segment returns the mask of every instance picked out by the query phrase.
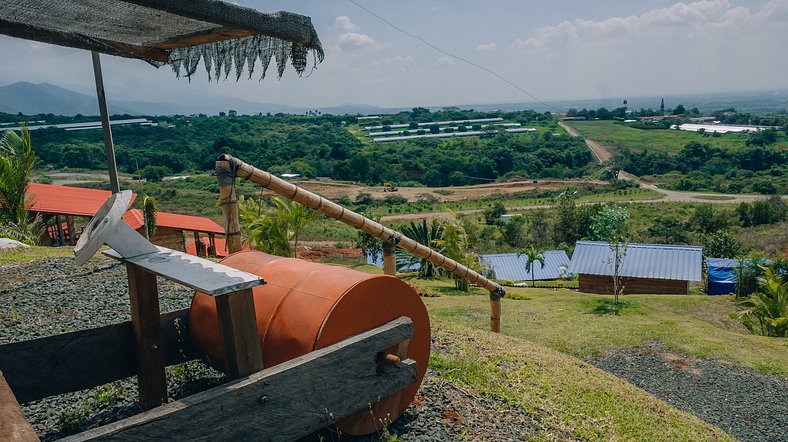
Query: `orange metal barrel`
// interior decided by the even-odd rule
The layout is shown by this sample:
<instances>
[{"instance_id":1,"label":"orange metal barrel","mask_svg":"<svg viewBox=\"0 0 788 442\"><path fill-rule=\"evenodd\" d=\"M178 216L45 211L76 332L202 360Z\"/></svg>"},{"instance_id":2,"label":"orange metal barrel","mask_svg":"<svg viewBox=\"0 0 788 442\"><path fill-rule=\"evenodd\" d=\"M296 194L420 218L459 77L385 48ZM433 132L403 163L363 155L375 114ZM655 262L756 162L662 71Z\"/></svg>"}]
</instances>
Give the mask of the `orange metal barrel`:
<instances>
[{"instance_id":1,"label":"orange metal barrel","mask_svg":"<svg viewBox=\"0 0 788 442\"><path fill-rule=\"evenodd\" d=\"M429 318L425 307L418 295L408 284L394 277L383 275L373 275L346 268L275 256L253 251L237 253L223 260L223 264L263 277L268 284L253 288L256 315L264 366L270 367L384 324L401 316L410 317L414 324L414 332L411 340L387 352L417 361L418 381L394 396L383 401L373 411L374 419L367 409L339 423L340 431L351 434L364 434L380 429L380 419L394 420L402 414L411 402L425 374L430 352ZM189 324L192 340L218 369L223 367L223 353L214 298L197 291L192 301Z\"/></svg>"}]
</instances>

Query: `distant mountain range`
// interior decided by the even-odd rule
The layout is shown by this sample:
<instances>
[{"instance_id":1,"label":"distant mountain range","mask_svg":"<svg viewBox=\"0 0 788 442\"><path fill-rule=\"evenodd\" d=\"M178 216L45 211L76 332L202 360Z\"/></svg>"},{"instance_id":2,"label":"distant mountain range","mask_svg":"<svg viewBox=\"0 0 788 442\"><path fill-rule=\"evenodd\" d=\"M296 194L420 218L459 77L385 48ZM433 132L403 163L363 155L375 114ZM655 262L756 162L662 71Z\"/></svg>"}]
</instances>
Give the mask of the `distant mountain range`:
<instances>
[{"instance_id":1,"label":"distant mountain range","mask_svg":"<svg viewBox=\"0 0 788 442\"><path fill-rule=\"evenodd\" d=\"M236 110L239 114L276 113L302 114L311 110L317 110L323 113L342 114L398 113L399 108L384 108L362 104L350 104L321 108L304 108L272 103L264 103L228 98L213 98L200 104L180 104L165 102L123 101L108 101L108 107L111 114L149 115L198 114L202 113L214 115L221 111ZM27 82L18 82L0 87L0 112L15 114L20 112L27 115L52 113L58 115L72 116L77 114L88 115L98 115L99 111L96 96L77 92L55 85L47 83L34 84Z\"/></svg>"},{"instance_id":2,"label":"distant mountain range","mask_svg":"<svg viewBox=\"0 0 788 442\"><path fill-rule=\"evenodd\" d=\"M555 101L543 103L531 102L525 103L469 104L455 106L464 109L511 111L529 109L541 112L548 111L565 111L569 109L596 108L604 107L611 109L622 106L625 98L630 109L648 108L658 109L661 98L665 99L666 109L682 104L688 109L696 107L705 112L733 107L740 111L771 113L785 113L788 108L788 91L692 95L666 95L662 97L634 97ZM337 115L352 114L384 114L395 113L410 108L386 108L363 104L347 104L338 106L317 108L304 108L272 103L263 103L231 98L212 98L201 100L200 104L109 100L108 106L111 114L149 115L200 114L214 115L221 111L236 110L239 114L276 113L302 114L313 110ZM15 114L20 112L26 115L45 114L72 116L77 114L88 115L99 115L96 96L76 92L53 84L21 82L6 84L0 82L0 112ZM432 108L439 109L440 105Z\"/></svg>"}]
</instances>

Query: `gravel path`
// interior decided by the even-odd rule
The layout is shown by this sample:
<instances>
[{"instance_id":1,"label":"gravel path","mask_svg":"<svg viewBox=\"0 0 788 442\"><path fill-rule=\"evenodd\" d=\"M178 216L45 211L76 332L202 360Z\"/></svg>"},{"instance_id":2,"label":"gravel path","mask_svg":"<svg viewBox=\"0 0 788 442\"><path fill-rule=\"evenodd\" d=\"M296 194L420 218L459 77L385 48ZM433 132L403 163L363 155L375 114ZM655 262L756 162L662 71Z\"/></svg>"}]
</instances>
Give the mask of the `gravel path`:
<instances>
[{"instance_id":1,"label":"gravel path","mask_svg":"<svg viewBox=\"0 0 788 442\"><path fill-rule=\"evenodd\" d=\"M760 441L769 442L788 441L788 379L756 372L738 366L717 361L699 359L675 353L658 342L651 342L641 347L612 353L589 362L600 368L622 378L678 408L694 414L705 421L729 432L742 441Z\"/></svg>"},{"instance_id":2,"label":"gravel path","mask_svg":"<svg viewBox=\"0 0 788 442\"><path fill-rule=\"evenodd\" d=\"M0 263L0 344L20 341L130 320L125 267L107 259L96 259L82 267L75 267L72 258L59 258L26 263ZM501 402L492 401L444 380L429 370L414 403L403 416L389 427L390 434L403 441L510 440L526 440L538 427L524 411ZM130 416L142 411L137 404L136 378L132 377L96 388L47 398L22 405L23 409L43 441L53 440ZM217 385L223 381L223 376L198 360L168 368L168 383L170 396L177 399ZM192 291L159 278L160 305L163 312L187 307L191 301ZM380 441L383 433L362 437L336 435L325 431L302 439L306 441Z\"/></svg>"}]
</instances>

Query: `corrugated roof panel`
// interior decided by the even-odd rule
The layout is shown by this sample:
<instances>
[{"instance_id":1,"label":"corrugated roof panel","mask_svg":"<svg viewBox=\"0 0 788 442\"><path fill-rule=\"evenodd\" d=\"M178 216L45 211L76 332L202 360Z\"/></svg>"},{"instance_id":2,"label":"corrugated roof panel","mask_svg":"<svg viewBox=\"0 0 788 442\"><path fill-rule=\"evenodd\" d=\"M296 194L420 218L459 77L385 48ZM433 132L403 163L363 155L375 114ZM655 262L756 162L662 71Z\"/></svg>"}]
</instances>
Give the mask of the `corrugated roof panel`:
<instances>
[{"instance_id":1,"label":"corrugated roof panel","mask_svg":"<svg viewBox=\"0 0 788 442\"><path fill-rule=\"evenodd\" d=\"M550 280L557 279L567 273L570 261L565 251L561 250L543 251L545 263L543 267L538 262L534 264L534 278L525 270L526 257L522 256L518 257L516 253L479 255L480 262L485 262L492 267L495 273L495 279L502 280L520 281L541 280Z\"/></svg>"},{"instance_id":2,"label":"corrugated roof panel","mask_svg":"<svg viewBox=\"0 0 788 442\"><path fill-rule=\"evenodd\" d=\"M621 276L689 281L700 281L702 268L702 247L652 244L642 244L632 243L627 246L619 272ZM615 262L614 252L608 243L591 241L577 241L569 269L570 273L611 276Z\"/></svg>"}]
</instances>

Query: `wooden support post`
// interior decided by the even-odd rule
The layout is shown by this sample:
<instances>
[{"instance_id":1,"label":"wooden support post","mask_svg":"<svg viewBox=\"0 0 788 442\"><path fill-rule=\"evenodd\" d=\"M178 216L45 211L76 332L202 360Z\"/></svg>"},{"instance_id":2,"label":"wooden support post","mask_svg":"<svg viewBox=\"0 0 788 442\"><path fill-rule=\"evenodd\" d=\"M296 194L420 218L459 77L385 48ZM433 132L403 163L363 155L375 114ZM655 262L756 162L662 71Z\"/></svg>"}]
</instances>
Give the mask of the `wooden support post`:
<instances>
[{"instance_id":1,"label":"wooden support post","mask_svg":"<svg viewBox=\"0 0 788 442\"><path fill-rule=\"evenodd\" d=\"M396 267L396 244L392 241L383 241L383 266L384 274L394 276L396 276L397 272Z\"/></svg>"},{"instance_id":2,"label":"wooden support post","mask_svg":"<svg viewBox=\"0 0 788 442\"><path fill-rule=\"evenodd\" d=\"M141 407L146 410L156 407L168 402L162 330L161 326L156 276L132 264L127 264L128 281L131 306L131 311L138 368L138 384Z\"/></svg>"},{"instance_id":3,"label":"wooden support post","mask_svg":"<svg viewBox=\"0 0 788 442\"><path fill-rule=\"evenodd\" d=\"M72 246L76 245L76 241L77 241L75 229L74 217L70 215L66 217L67 222L67 226L69 237L69 244Z\"/></svg>"},{"instance_id":4,"label":"wooden support post","mask_svg":"<svg viewBox=\"0 0 788 442\"><path fill-rule=\"evenodd\" d=\"M495 333L500 333L501 327L501 302L500 298L496 298L491 296L490 300L491 306L491 324L490 322L491 331Z\"/></svg>"},{"instance_id":5,"label":"wooden support post","mask_svg":"<svg viewBox=\"0 0 788 442\"><path fill-rule=\"evenodd\" d=\"M17 442L40 441L36 434L19 405L12 391L1 372L0 373L0 440L11 442Z\"/></svg>"},{"instance_id":6,"label":"wooden support post","mask_svg":"<svg viewBox=\"0 0 788 442\"><path fill-rule=\"evenodd\" d=\"M257 326L252 289L246 289L241 291L215 297L219 322L219 327L223 346L225 365L225 373L231 378L239 378L257 372L263 368L262 354Z\"/></svg>"},{"instance_id":7,"label":"wooden support post","mask_svg":"<svg viewBox=\"0 0 788 442\"><path fill-rule=\"evenodd\" d=\"M199 257L203 256L201 252L202 245L200 241L200 237L198 232L194 231L193 234L193 238L195 245L195 255Z\"/></svg>"},{"instance_id":8,"label":"wooden support post","mask_svg":"<svg viewBox=\"0 0 788 442\"><path fill-rule=\"evenodd\" d=\"M220 195L220 202L224 216L227 235L226 242L229 254L231 254L242 250L242 240L241 236L236 194L234 189L235 175L229 161L216 161L215 165Z\"/></svg>"},{"instance_id":9,"label":"wooden support post","mask_svg":"<svg viewBox=\"0 0 788 442\"><path fill-rule=\"evenodd\" d=\"M61 246L65 245L64 235L63 233L61 221L59 215L56 215L55 220L56 218L56 231L58 235L58 240L59 246Z\"/></svg>"},{"instance_id":10,"label":"wooden support post","mask_svg":"<svg viewBox=\"0 0 788 442\"><path fill-rule=\"evenodd\" d=\"M215 241L215 237L213 233L209 233L208 236L209 239L208 256L217 256L217 253Z\"/></svg>"}]
</instances>

